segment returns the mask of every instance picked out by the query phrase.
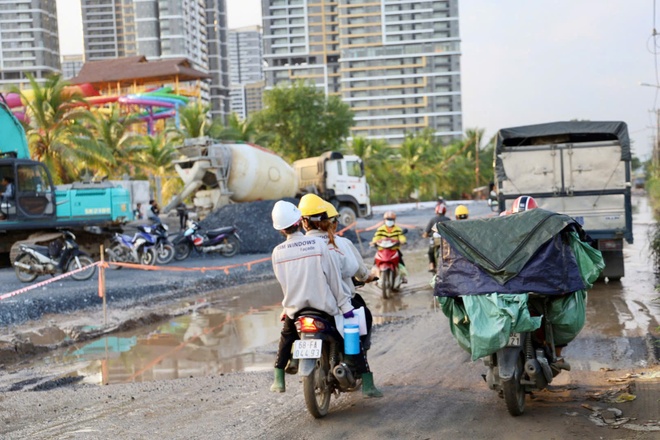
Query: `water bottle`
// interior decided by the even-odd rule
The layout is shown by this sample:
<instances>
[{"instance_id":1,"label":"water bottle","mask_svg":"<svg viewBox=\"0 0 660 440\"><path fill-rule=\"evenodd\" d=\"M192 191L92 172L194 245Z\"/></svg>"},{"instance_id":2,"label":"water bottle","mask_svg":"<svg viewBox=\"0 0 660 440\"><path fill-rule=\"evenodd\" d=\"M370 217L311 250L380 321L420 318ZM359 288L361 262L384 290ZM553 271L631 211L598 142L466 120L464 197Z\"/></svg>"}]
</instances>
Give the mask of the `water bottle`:
<instances>
[{"instance_id":1,"label":"water bottle","mask_svg":"<svg viewBox=\"0 0 660 440\"><path fill-rule=\"evenodd\" d=\"M360 350L359 343L360 345L359 336L359 325L352 323L344 323L344 353L348 355L354 355L359 354Z\"/></svg>"}]
</instances>

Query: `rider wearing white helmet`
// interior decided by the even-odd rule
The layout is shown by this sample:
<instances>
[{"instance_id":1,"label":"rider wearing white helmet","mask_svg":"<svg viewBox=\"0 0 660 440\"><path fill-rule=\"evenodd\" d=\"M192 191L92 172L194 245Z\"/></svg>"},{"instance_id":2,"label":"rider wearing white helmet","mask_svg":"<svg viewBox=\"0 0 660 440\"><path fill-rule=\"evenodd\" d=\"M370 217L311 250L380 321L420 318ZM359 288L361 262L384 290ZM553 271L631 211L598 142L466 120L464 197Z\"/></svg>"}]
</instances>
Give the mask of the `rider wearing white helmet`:
<instances>
[{"instance_id":1,"label":"rider wearing white helmet","mask_svg":"<svg viewBox=\"0 0 660 440\"><path fill-rule=\"evenodd\" d=\"M283 325L274 373L275 378L270 390L274 392L285 392L284 370L290 358L292 345L297 338L297 332L294 319L297 312L308 307L322 311L332 316L342 313L346 316L352 315L353 306L343 289L339 270L329 253L328 247L322 239L303 235L301 231L301 213L295 205L286 201L277 201L272 212L273 227L278 230L286 237L286 241L274 248L272 255L272 262L275 275L281 286L284 297L282 303L284 308Z\"/></svg>"}]
</instances>

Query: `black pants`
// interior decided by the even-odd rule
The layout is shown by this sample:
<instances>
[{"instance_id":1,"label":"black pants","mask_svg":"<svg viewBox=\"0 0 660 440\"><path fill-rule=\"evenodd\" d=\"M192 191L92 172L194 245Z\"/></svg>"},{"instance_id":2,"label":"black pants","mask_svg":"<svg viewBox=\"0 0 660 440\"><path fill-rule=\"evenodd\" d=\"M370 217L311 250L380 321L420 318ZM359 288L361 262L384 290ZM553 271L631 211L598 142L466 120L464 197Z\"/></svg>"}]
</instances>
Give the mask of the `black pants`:
<instances>
[{"instance_id":1,"label":"black pants","mask_svg":"<svg viewBox=\"0 0 660 440\"><path fill-rule=\"evenodd\" d=\"M294 320L286 316L282 328L275 364L275 368L284 369L291 357L291 353L294 342L299 339ZM362 343L360 345L360 353L356 355L346 355L345 357L349 362L353 362L356 368L356 372L362 374L370 371L365 352ZM341 336L337 335L338 340L342 340ZM369 329L370 327L369 319L367 323ZM365 318L366 316L366 305L365 303Z\"/></svg>"}]
</instances>

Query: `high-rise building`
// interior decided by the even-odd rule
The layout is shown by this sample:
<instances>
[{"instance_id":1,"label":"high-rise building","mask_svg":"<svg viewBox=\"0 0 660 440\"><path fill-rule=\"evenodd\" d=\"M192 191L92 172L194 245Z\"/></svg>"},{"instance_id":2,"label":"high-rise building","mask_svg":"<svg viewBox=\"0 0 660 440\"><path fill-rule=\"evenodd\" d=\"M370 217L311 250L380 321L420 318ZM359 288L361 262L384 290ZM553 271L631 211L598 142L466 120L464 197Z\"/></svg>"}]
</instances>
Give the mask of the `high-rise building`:
<instances>
[{"instance_id":1,"label":"high-rise building","mask_svg":"<svg viewBox=\"0 0 660 440\"><path fill-rule=\"evenodd\" d=\"M28 83L28 74L33 76L39 82L51 74L60 72L60 59L56 2L52 0L13 0L10 2L6 1L0 2L0 90L4 90L13 85Z\"/></svg>"},{"instance_id":2,"label":"high-rise building","mask_svg":"<svg viewBox=\"0 0 660 440\"><path fill-rule=\"evenodd\" d=\"M241 119L245 119L249 114L262 109L262 97L264 83L263 68L263 51L261 29L258 25L230 30L228 39L230 67L231 97L231 111L237 114Z\"/></svg>"},{"instance_id":3,"label":"high-rise building","mask_svg":"<svg viewBox=\"0 0 660 440\"><path fill-rule=\"evenodd\" d=\"M225 0L206 0L207 33L207 37L209 65L209 72L211 76L211 114L213 118L221 118L226 122L228 117L231 112L230 105L230 87L229 60L227 38L227 10Z\"/></svg>"},{"instance_id":4,"label":"high-rise building","mask_svg":"<svg viewBox=\"0 0 660 440\"><path fill-rule=\"evenodd\" d=\"M462 119L460 82L460 45L457 0L262 0L265 71L267 89L284 82L302 80L313 83L327 94L340 96L344 102L350 105L355 114L352 136L386 140L392 144L400 144L408 133L430 128L438 138L449 140L462 137Z\"/></svg>"},{"instance_id":5,"label":"high-rise building","mask_svg":"<svg viewBox=\"0 0 660 440\"><path fill-rule=\"evenodd\" d=\"M187 58L192 64L193 68L211 74L212 80L202 86L202 98L211 103L211 111L214 116L226 117L229 112L229 82L227 62L225 0L81 0L85 57L90 61L137 55L144 56L151 60L174 58Z\"/></svg>"},{"instance_id":6,"label":"high-rise building","mask_svg":"<svg viewBox=\"0 0 660 440\"><path fill-rule=\"evenodd\" d=\"M78 75L84 64L84 56L80 54L78 55L63 55L61 58L61 62L62 78L66 80L70 79Z\"/></svg>"}]
</instances>

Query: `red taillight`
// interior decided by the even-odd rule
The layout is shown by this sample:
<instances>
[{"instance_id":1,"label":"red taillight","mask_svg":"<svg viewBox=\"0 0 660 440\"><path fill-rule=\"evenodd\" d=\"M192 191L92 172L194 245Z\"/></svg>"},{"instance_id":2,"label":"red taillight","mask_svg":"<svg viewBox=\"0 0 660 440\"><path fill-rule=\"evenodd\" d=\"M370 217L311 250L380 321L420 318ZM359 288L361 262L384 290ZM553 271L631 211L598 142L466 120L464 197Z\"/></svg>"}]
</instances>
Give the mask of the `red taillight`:
<instances>
[{"instance_id":1,"label":"red taillight","mask_svg":"<svg viewBox=\"0 0 660 440\"><path fill-rule=\"evenodd\" d=\"M325 329L325 324L321 321L317 320L312 317L303 316L299 318L296 322L296 326L298 331L304 333L315 333Z\"/></svg>"},{"instance_id":2,"label":"red taillight","mask_svg":"<svg viewBox=\"0 0 660 440\"><path fill-rule=\"evenodd\" d=\"M193 243L197 246L201 245L203 242L204 241L202 237L199 236L195 236L193 240Z\"/></svg>"}]
</instances>

